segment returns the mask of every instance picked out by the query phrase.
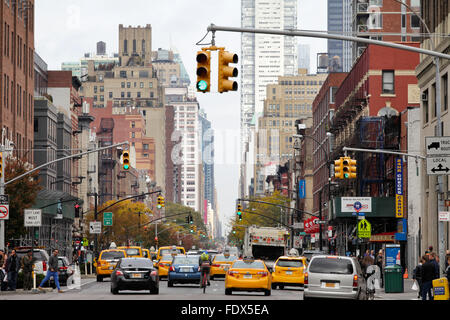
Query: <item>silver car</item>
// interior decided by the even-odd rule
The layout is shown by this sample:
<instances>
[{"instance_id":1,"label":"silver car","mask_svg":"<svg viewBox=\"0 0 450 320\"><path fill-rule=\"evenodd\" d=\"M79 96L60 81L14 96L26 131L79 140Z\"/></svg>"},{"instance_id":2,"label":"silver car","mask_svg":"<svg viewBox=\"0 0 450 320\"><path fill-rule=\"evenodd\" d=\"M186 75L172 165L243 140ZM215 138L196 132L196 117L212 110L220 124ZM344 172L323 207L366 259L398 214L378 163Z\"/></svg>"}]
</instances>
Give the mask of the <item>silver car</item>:
<instances>
[{"instance_id":1,"label":"silver car","mask_svg":"<svg viewBox=\"0 0 450 320\"><path fill-rule=\"evenodd\" d=\"M304 288L304 300L311 298L327 298L367 300L366 289L366 282L359 263L354 257L327 255L314 255L311 259L305 275Z\"/></svg>"}]
</instances>

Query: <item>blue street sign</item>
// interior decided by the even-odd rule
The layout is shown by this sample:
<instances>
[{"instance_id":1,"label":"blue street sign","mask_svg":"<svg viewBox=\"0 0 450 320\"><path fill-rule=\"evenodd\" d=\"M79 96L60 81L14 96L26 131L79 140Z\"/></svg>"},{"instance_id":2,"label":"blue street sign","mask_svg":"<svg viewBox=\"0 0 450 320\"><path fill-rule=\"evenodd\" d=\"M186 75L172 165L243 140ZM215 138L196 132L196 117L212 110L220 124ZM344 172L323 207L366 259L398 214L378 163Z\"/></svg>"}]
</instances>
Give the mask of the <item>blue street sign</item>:
<instances>
[{"instance_id":1,"label":"blue street sign","mask_svg":"<svg viewBox=\"0 0 450 320\"><path fill-rule=\"evenodd\" d=\"M299 197L300 199L304 199L306 196L306 182L303 178L302 180L299 180Z\"/></svg>"}]
</instances>

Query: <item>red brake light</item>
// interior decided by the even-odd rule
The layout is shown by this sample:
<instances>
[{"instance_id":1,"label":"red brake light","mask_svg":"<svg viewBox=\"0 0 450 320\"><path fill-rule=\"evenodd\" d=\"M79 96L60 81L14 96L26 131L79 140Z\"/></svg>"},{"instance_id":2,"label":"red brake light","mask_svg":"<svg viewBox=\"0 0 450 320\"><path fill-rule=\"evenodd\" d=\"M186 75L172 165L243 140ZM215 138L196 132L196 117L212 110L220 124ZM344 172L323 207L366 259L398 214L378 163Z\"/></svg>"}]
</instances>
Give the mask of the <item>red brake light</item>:
<instances>
[{"instance_id":1,"label":"red brake light","mask_svg":"<svg viewBox=\"0 0 450 320\"><path fill-rule=\"evenodd\" d=\"M220 265L218 264L212 264L212 267L220 267Z\"/></svg>"},{"instance_id":2,"label":"red brake light","mask_svg":"<svg viewBox=\"0 0 450 320\"><path fill-rule=\"evenodd\" d=\"M157 272L156 271L152 271L151 274L151 276L156 276Z\"/></svg>"},{"instance_id":3,"label":"red brake light","mask_svg":"<svg viewBox=\"0 0 450 320\"><path fill-rule=\"evenodd\" d=\"M308 272L304 273L304 285L308 285L308 273L306 273Z\"/></svg>"},{"instance_id":4,"label":"red brake light","mask_svg":"<svg viewBox=\"0 0 450 320\"><path fill-rule=\"evenodd\" d=\"M257 272L257 274L262 276L263 277L267 276L268 274L268 272L264 272L266 271L262 272Z\"/></svg>"},{"instance_id":5,"label":"red brake light","mask_svg":"<svg viewBox=\"0 0 450 320\"><path fill-rule=\"evenodd\" d=\"M117 270L116 273L117 276L123 276L123 272L119 270Z\"/></svg>"},{"instance_id":6,"label":"red brake light","mask_svg":"<svg viewBox=\"0 0 450 320\"><path fill-rule=\"evenodd\" d=\"M353 280L353 287L357 287L358 285L358 275L354 275Z\"/></svg>"},{"instance_id":7,"label":"red brake light","mask_svg":"<svg viewBox=\"0 0 450 320\"><path fill-rule=\"evenodd\" d=\"M237 271L228 271L228 275L233 276L235 276L236 275L240 273Z\"/></svg>"},{"instance_id":8,"label":"red brake light","mask_svg":"<svg viewBox=\"0 0 450 320\"><path fill-rule=\"evenodd\" d=\"M47 271L47 266L46 261L43 261L43 271Z\"/></svg>"},{"instance_id":9,"label":"red brake light","mask_svg":"<svg viewBox=\"0 0 450 320\"><path fill-rule=\"evenodd\" d=\"M170 271L174 272L175 270L173 266L171 266L169 270Z\"/></svg>"},{"instance_id":10,"label":"red brake light","mask_svg":"<svg viewBox=\"0 0 450 320\"><path fill-rule=\"evenodd\" d=\"M63 267L58 268L61 270L66 270L69 268L67 266L63 266Z\"/></svg>"}]
</instances>

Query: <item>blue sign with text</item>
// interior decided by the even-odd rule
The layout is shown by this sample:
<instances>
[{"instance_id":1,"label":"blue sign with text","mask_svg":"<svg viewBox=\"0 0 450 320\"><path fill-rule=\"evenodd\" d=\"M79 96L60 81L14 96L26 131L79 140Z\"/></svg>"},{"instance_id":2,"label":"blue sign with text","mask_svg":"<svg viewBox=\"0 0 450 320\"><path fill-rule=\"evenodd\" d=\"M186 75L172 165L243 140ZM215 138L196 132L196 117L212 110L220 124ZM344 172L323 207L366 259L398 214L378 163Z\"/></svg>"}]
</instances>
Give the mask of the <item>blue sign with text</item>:
<instances>
[{"instance_id":1,"label":"blue sign with text","mask_svg":"<svg viewBox=\"0 0 450 320\"><path fill-rule=\"evenodd\" d=\"M300 199L304 199L306 196L306 182L303 178L302 180L299 180L299 197Z\"/></svg>"}]
</instances>

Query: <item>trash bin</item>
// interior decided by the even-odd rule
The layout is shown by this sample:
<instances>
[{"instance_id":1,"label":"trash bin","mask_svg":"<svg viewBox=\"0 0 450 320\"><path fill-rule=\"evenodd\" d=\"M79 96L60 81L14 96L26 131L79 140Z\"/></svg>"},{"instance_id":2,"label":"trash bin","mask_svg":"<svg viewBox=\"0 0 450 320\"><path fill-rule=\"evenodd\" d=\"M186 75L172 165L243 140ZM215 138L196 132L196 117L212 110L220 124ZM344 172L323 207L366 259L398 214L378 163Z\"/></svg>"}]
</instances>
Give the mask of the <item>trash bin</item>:
<instances>
[{"instance_id":1,"label":"trash bin","mask_svg":"<svg viewBox=\"0 0 450 320\"><path fill-rule=\"evenodd\" d=\"M394 266L389 266L385 267L384 273L385 293L403 293L404 291L404 282L403 278L402 267L399 265L392 265Z\"/></svg>"},{"instance_id":2,"label":"trash bin","mask_svg":"<svg viewBox=\"0 0 450 320\"><path fill-rule=\"evenodd\" d=\"M436 279L432 281L433 287L433 292L434 300L449 300L449 290L448 279L445 277L437 279Z\"/></svg>"}]
</instances>

